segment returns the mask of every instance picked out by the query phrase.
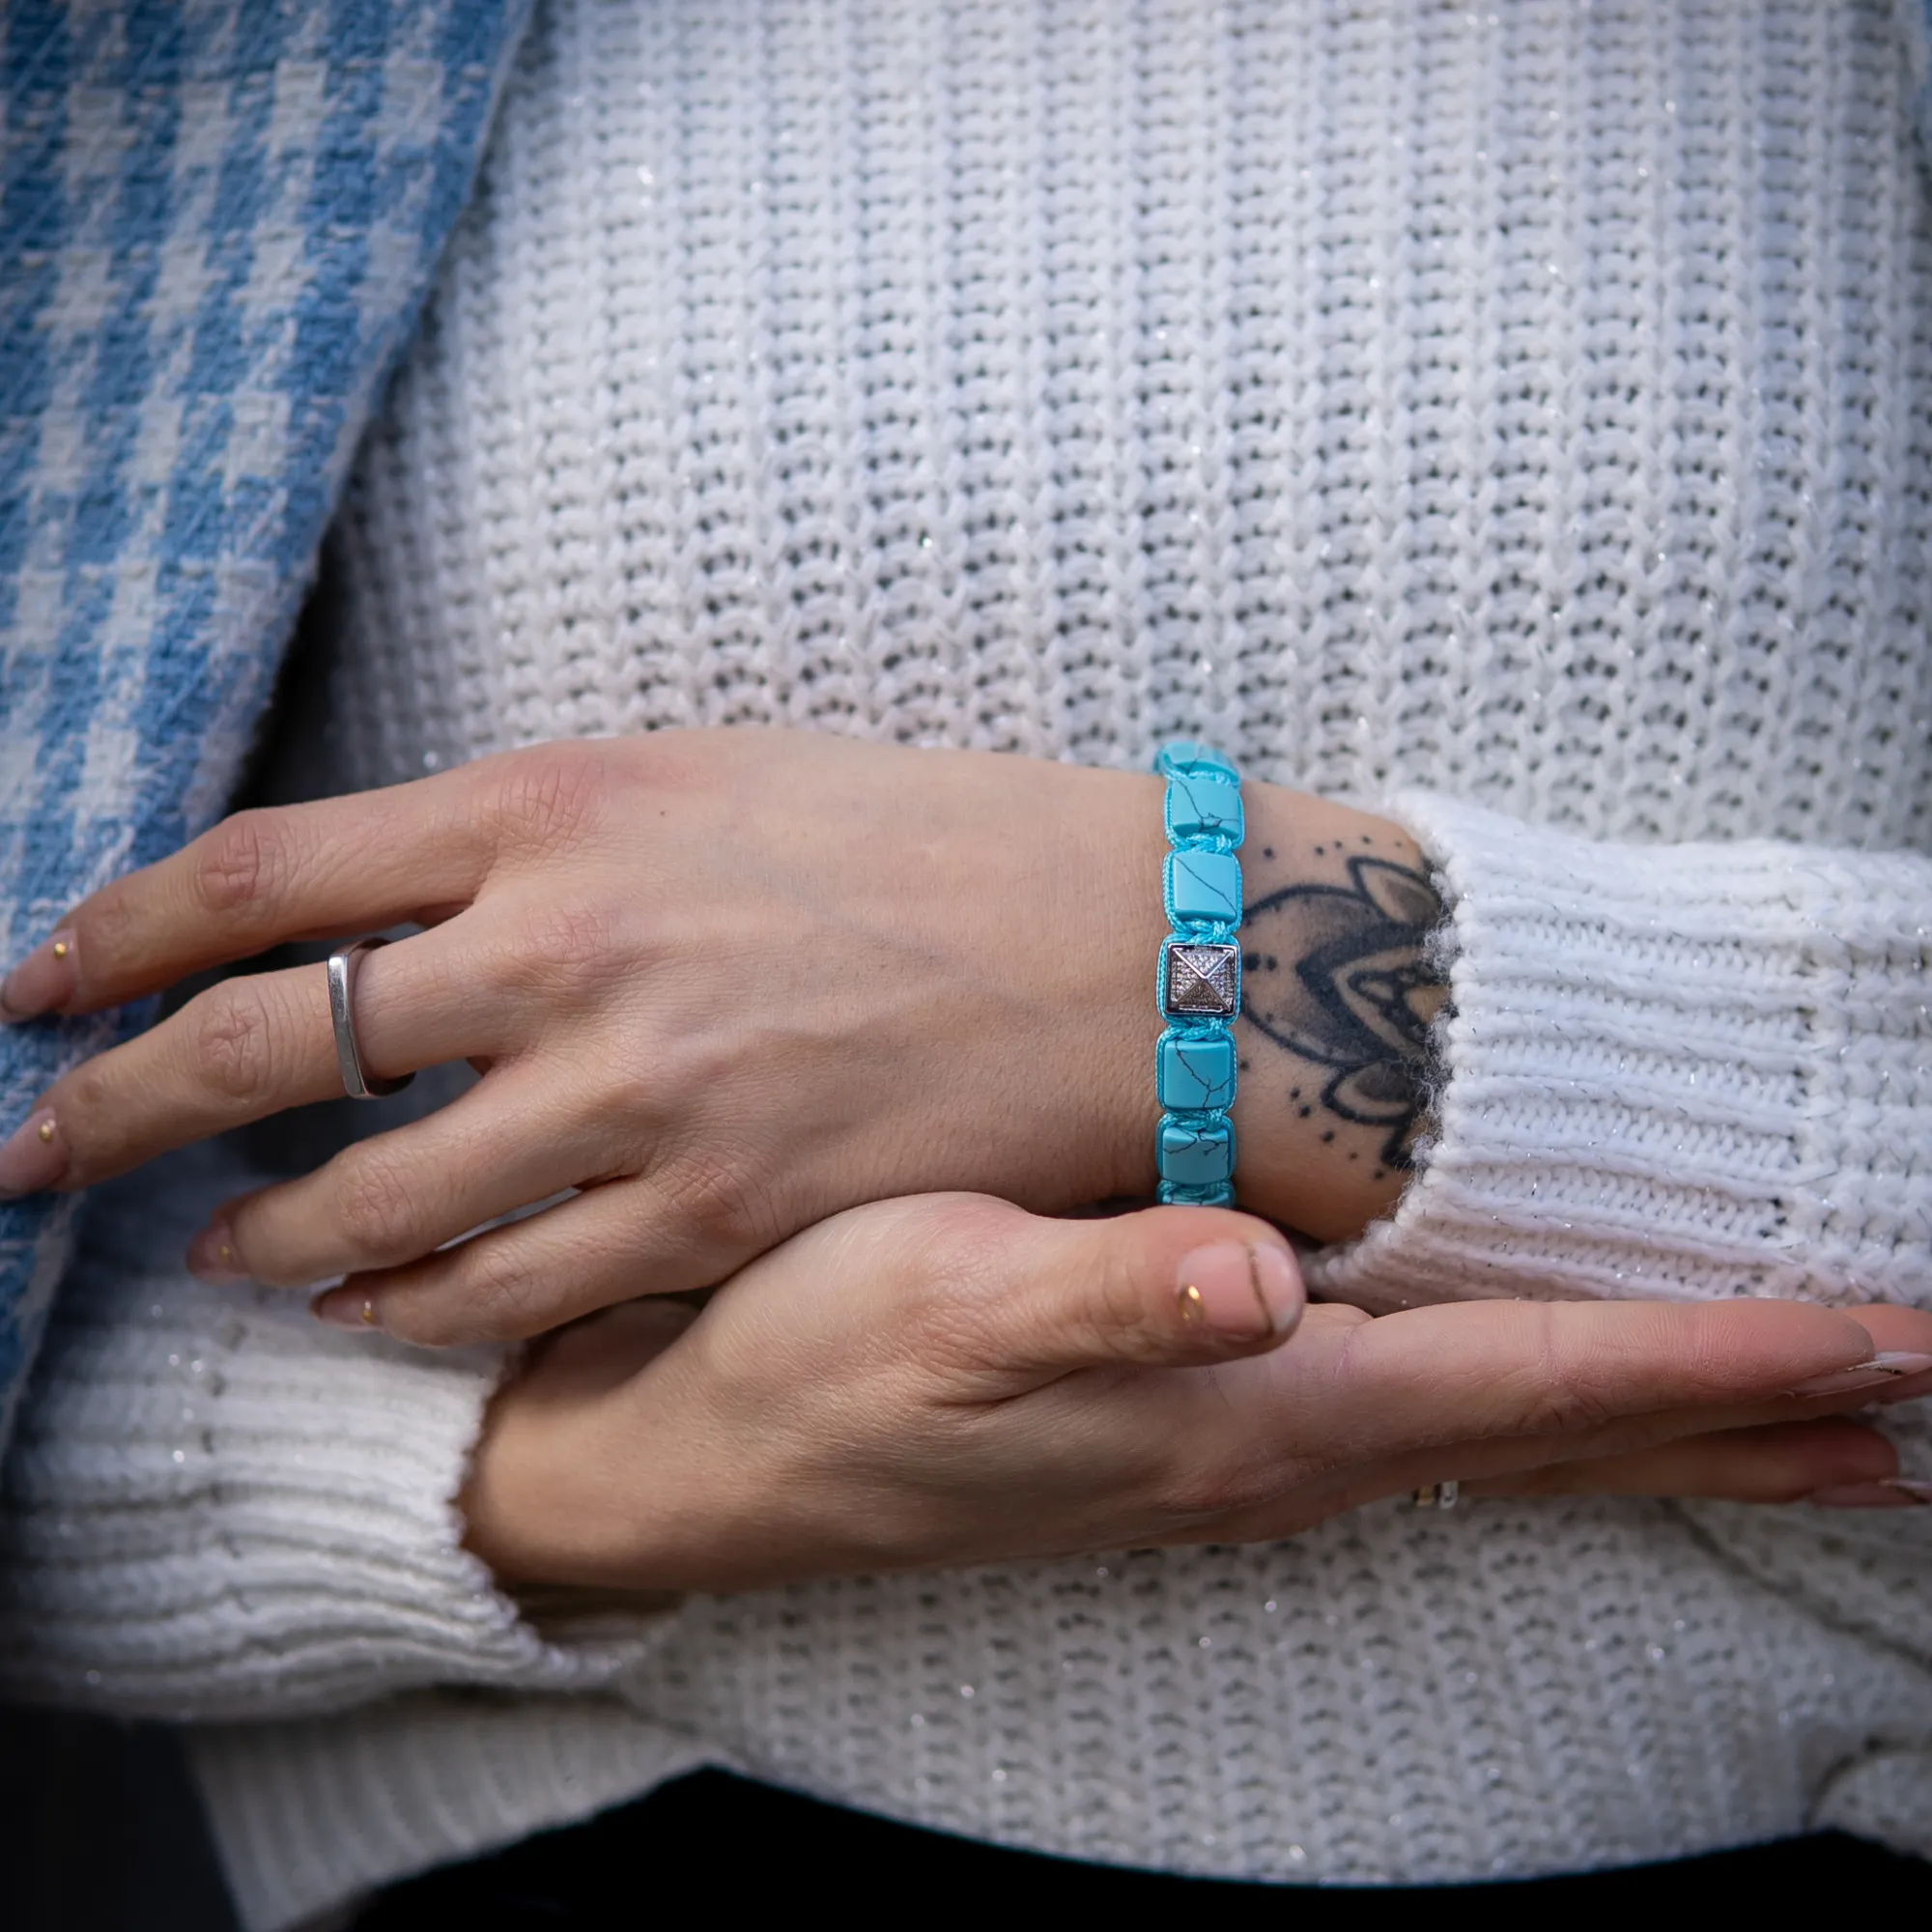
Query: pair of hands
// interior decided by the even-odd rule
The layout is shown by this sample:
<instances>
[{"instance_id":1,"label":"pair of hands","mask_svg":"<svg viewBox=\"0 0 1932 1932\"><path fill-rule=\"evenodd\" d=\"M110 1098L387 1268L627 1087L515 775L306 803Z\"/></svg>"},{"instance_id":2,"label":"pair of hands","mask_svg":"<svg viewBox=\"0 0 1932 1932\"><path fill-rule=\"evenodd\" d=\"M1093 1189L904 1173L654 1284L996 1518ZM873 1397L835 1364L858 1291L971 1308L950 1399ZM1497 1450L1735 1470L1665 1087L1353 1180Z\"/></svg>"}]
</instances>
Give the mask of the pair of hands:
<instances>
[{"instance_id":1,"label":"pair of hands","mask_svg":"<svg viewBox=\"0 0 1932 1932\"><path fill-rule=\"evenodd\" d=\"M473 1540L507 1575L721 1587L782 1576L1185 1538L1280 1535L1370 1496L1438 1479L1780 1497L1888 1478L1892 1452L1873 1431L1817 1418L1861 1394L1780 1395L1888 1351L1860 1386L1911 1393L1932 1383L1932 1319L1887 1309L1861 1318L1762 1304L1708 1310L1463 1305L1386 1319L1301 1306L1290 1263L1252 1262L1282 1305L1245 1336L1211 1322L1213 1279L1179 1280L1179 1257L1230 1237L1240 1254L1285 1255L1279 1236L1246 1219L1178 1208L1102 1222L1034 1217L1151 1189L1151 965L1160 937L1158 781L1002 756L895 751L803 734L725 730L538 749L389 791L234 818L178 855L96 895L6 980L11 1017L107 1008L282 941L419 923L425 932L367 957L356 999L364 1061L380 1076L466 1057L484 1078L441 1113L355 1145L313 1175L229 1204L190 1250L196 1269L297 1286L346 1273L318 1311L426 1343L522 1338L610 1309L553 1339L495 1406L469 1500ZM340 1092L321 969L313 967L228 979L145 1036L68 1074L0 1151L0 1189L83 1186L193 1139ZM1359 1226L1377 1203L1334 1136L1254 1114L1244 1089L1243 1175L1264 1211L1330 1236ZM1269 787L1250 787L1250 847L1396 841L1397 828ZM468 1230L567 1189L559 1206L462 1241ZM727 1283L703 1310L632 1297Z\"/></svg>"}]
</instances>

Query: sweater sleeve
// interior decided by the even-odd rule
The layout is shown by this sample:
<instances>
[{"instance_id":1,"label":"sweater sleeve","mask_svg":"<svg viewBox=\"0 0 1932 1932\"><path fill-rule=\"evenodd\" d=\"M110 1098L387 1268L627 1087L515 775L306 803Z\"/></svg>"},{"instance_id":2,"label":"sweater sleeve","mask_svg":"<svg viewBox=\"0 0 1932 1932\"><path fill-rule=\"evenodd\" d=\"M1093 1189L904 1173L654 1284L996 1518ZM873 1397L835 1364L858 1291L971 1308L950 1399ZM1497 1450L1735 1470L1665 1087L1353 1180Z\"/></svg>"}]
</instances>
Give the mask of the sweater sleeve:
<instances>
[{"instance_id":1,"label":"sweater sleeve","mask_svg":"<svg viewBox=\"0 0 1932 1932\"><path fill-rule=\"evenodd\" d=\"M569 1691L601 1684L650 1646L659 1621L645 1605L552 1605L543 1624L497 1587L482 1563L464 1549L455 1498L502 1359L497 1350L415 1351L383 1338L328 1330L309 1317L302 1297L272 1290L211 1288L185 1274L176 1259L208 1208L251 1181L215 1147L160 1163L91 1200L73 1270L64 1286L0 1492L0 1693L131 1715L195 1719L300 1716L434 1684Z\"/></svg>"},{"instance_id":2,"label":"sweater sleeve","mask_svg":"<svg viewBox=\"0 0 1932 1932\"><path fill-rule=\"evenodd\" d=\"M1415 1177L1390 1218L1308 1261L1317 1292L1380 1312L1424 1301L1483 1296L1712 1298L1734 1295L1932 1304L1932 861L1916 855L1850 853L1762 841L1645 846L1595 841L1428 794L1406 794L1391 808L1429 852L1447 904L1450 1003L1438 1024L1439 1088Z\"/></svg>"}]
</instances>

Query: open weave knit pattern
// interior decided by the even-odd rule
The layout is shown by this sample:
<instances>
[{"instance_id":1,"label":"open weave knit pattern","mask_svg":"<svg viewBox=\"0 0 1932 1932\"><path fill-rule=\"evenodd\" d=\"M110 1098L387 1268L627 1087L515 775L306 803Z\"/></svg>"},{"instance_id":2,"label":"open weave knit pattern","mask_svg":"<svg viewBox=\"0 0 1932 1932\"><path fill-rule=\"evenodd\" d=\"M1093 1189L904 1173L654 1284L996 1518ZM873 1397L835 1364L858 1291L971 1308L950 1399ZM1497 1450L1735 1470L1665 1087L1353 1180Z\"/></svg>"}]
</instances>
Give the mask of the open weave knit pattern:
<instances>
[{"instance_id":1,"label":"open weave knit pattern","mask_svg":"<svg viewBox=\"0 0 1932 1932\"><path fill-rule=\"evenodd\" d=\"M1137 766L1171 732L1217 738L1255 775L1389 804L1429 842L1453 896L1456 1007L1435 1151L1397 1218L1317 1271L1378 1305L1421 1293L1932 1294L1931 859L1932 240L1908 131L1918 79L1877 0L1525 0L1482 4L650 4L560 0L528 42L422 340L358 470L337 548L345 600L327 717L333 783L389 781L527 739L687 722L762 721ZM1446 1518L1370 1508L1293 1542L837 1582L686 1605L645 1628L525 1618L461 1552L451 1498L496 1364L328 1333L275 1296L186 1284L171 1259L177 1228L241 1176L214 1156L103 1199L9 1472L0 1668L16 1689L223 1719L200 1747L210 1805L250 1925L284 1926L388 1875L578 1815L706 1758L947 1829L1089 1857L1277 1878L1435 1880L1575 1868L1766 1838L1827 1821L1932 1850L1932 1512L1824 1516L1618 1502L1488 1505ZM1932 1477L1924 1427L1903 1426L1912 1468Z\"/></svg>"}]
</instances>

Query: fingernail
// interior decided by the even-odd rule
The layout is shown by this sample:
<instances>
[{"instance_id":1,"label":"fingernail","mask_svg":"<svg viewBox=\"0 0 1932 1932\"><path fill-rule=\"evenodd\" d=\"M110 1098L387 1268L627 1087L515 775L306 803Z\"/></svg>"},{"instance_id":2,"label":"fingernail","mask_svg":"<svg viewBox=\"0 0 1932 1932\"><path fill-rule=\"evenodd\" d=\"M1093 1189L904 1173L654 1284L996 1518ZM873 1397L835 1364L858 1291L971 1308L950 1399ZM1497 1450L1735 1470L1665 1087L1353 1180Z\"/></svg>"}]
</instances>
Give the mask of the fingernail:
<instances>
[{"instance_id":1,"label":"fingernail","mask_svg":"<svg viewBox=\"0 0 1932 1932\"><path fill-rule=\"evenodd\" d=\"M311 1312L321 1321L343 1328L361 1331L381 1328L381 1321L374 1300L352 1288L344 1288L322 1293L311 1302Z\"/></svg>"},{"instance_id":2,"label":"fingernail","mask_svg":"<svg viewBox=\"0 0 1932 1932\"><path fill-rule=\"evenodd\" d=\"M1906 1378L1917 1376L1932 1369L1932 1354L1911 1351L1880 1351L1867 1361L1847 1369L1812 1378L1788 1390L1786 1394L1799 1397L1833 1395L1893 1384Z\"/></svg>"},{"instance_id":3,"label":"fingernail","mask_svg":"<svg viewBox=\"0 0 1932 1932\"><path fill-rule=\"evenodd\" d=\"M1292 1263L1278 1250L1227 1241L1200 1247L1183 1258L1178 1271L1178 1294L1184 1320L1233 1339L1253 1340L1274 1332L1298 1312L1300 1296Z\"/></svg>"},{"instance_id":4,"label":"fingernail","mask_svg":"<svg viewBox=\"0 0 1932 1932\"><path fill-rule=\"evenodd\" d=\"M1280 1334L1296 1325L1305 1308L1305 1296L1297 1265L1288 1250L1258 1243L1250 1249L1254 1285L1268 1318L1270 1331Z\"/></svg>"},{"instance_id":5,"label":"fingernail","mask_svg":"<svg viewBox=\"0 0 1932 1932\"><path fill-rule=\"evenodd\" d=\"M72 994L76 981L75 935L71 929L59 929L17 965L0 986L0 1016L10 1021L22 1021L40 1016L62 1005Z\"/></svg>"},{"instance_id":6,"label":"fingernail","mask_svg":"<svg viewBox=\"0 0 1932 1932\"><path fill-rule=\"evenodd\" d=\"M49 1188L61 1179L68 1165L68 1152L51 1110L42 1108L30 1116L0 1147L0 1199L12 1199Z\"/></svg>"},{"instance_id":7,"label":"fingernail","mask_svg":"<svg viewBox=\"0 0 1932 1932\"><path fill-rule=\"evenodd\" d=\"M210 1223L194 1236L186 1251L185 1264L190 1273L205 1282L219 1285L233 1284L249 1279L244 1268L241 1265L231 1227L226 1220L217 1218Z\"/></svg>"},{"instance_id":8,"label":"fingernail","mask_svg":"<svg viewBox=\"0 0 1932 1932\"><path fill-rule=\"evenodd\" d=\"M1848 1509L1920 1506L1932 1504L1932 1483L1894 1478L1878 1481L1832 1486L1812 1493L1806 1500L1816 1507Z\"/></svg>"}]
</instances>

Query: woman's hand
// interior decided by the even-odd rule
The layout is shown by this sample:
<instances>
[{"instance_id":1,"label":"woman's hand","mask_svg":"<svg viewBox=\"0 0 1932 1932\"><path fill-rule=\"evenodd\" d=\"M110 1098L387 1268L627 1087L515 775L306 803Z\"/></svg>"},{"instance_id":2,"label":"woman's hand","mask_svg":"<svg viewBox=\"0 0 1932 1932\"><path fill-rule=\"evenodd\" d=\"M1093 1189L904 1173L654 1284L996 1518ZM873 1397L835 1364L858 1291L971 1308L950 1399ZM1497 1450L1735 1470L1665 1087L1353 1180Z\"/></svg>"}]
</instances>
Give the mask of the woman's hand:
<instances>
[{"instance_id":1,"label":"woman's hand","mask_svg":"<svg viewBox=\"0 0 1932 1932\"><path fill-rule=\"evenodd\" d=\"M229 1204L189 1251L196 1271L292 1286L351 1275L321 1308L434 1344L529 1335L621 1298L714 1283L804 1226L865 1201L951 1187L991 1193L1047 1212L1152 1190L1154 963L1162 935L1160 781L1006 755L913 752L787 731L710 730L535 748L391 790L235 816L178 854L94 895L6 980L0 1009L14 1019L108 1008L279 943L418 923L432 929L363 958L355 1008L365 1065L380 1078L464 1057L485 1069L475 1089L428 1120L357 1143L315 1174ZM1330 956L1353 865L1369 862L1424 922L1396 935L1418 962L1433 897L1412 840L1384 821L1273 786L1249 785L1246 867L1258 915L1254 980L1264 1012L1238 1023L1237 1051L1257 1068L1236 1107L1243 1204L1329 1239L1359 1231L1403 1184L1388 1149L1411 1115L1399 1056L1418 1039L1371 1037L1329 998L1300 1005L1351 1034L1300 1063L1279 1013L1302 942ZM144 1037L78 1067L44 1094L0 1153L0 1194L88 1185L188 1141L341 1092L323 967L228 978ZM1381 1110L1322 1111L1313 1099L1351 1052L1373 1059ZM545 1212L449 1247L469 1230L569 1189L583 1190ZM1387 907L1371 911L1380 967L1398 951Z\"/></svg>"},{"instance_id":2,"label":"woman's hand","mask_svg":"<svg viewBox=\"0 0 1932 1932\"><path fill-rule=\"evenodd\" d=\"M435 1116L354 1145L315 1174L229 1204L190 1251L197 1271L293 1286L352 1274L335 1302L414 1341L526 1336L626 1296L712 1283L802 1227L862 1200L964 1184L1050 1209L1151 1187L1152 971L1161 920L1159 781L1009 756L912 752L797 732L724 730L542 747L390 790L233 817L175 856L112 885L82 905L5 983L8 1016L98 1010L282 942L421 923L432 929L364 957L355 1014L365 1064L380 1077L466 1057L486 1069L480 1084ZM182 1144L341 1091L321 966L228 978L143 1037L74 1069L43 1096L0 1158L0 1189L79 1188ZM435 1253L482 1223L571 1188L585 1190L549 1211Z\"/></svg>"},{"instance_id":3,"label":"woman's hand","mask_svg":"<svg viewBox=\"0 0 1932 1932\"><path fill-rule=\"evenodd\" d=\"M1307 1307L1281 1237L1259 1222L1217 1210L1171 1208L1106 1220L1050 1221L985 1198L952 1195L895 1201L852 1210L800 1235L723 1287L701 1311L657 1299L616 1308L552 1338L495 1403L465 1498L472 1546L505 1579L639 1588L737 1589L811 1577L1171 1543L1281 1538L1364 1501L1454 1477L1479 1494L1544 1488L1784 1500L1893 1476L1894 1452L1875 1431L1828 1416L1874 1399L1932 1390L1932 1317L1892 1307L1844 1313L1783 1302L1439 1305L1375 1320L1341 1305Z\"/></svg>"}]
</instances>

